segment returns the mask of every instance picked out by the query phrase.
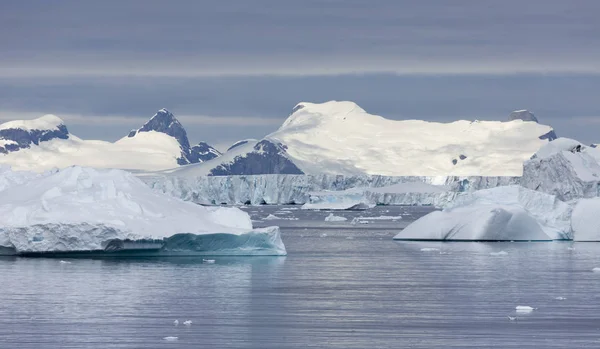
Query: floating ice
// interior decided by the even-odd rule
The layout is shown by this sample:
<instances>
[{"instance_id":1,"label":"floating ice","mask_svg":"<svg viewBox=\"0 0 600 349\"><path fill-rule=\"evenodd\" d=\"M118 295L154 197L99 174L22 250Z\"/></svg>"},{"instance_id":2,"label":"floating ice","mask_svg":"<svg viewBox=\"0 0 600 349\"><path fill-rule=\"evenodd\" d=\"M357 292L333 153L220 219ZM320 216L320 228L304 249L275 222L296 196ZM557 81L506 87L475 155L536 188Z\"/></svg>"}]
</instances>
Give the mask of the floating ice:
<instances>
[{"instance_id":1,"label":"floating ice","mask_svg":"<svg viewBox=\"0 0 600 349\"><path fill-rule=\"evenodd\" d=\"M333 213L330 213L324 220L327 222L336 222L347 221L347 219L346 217L338 216L333 215Z\"/></svg>"},{"instance_id":2,"label":"floating ice","mask_svg":"<svg viewBox=\"0 0 600 349\"><path fill-rule=\"evenodd\" d=\"M72 263L67 261L61 260L60 263L63 264L70 264Z\"/></svg>"},{"instance_id":3,"label":"floating ice","mask_svg":"<svg viewBox=\"0 0 600 349\"><path fill-rule=\"evenodd\" d=\"M421 248L420 251L424 252L428 252L439 251L439 249L437 248Z\"/></svg>"},{"instance_id":4,"label":"floating ice","mask_svg":"<svg viewBox=\"0 0 600 349\"><path fill-rule=\"evenodd\" d=\"M517 317L515 316L516 317L508 316L509 321L513 321L517 320Z\"/></svg>"},{"instance_id":5,"label":"floating ice","mask_svg":"<svg viewBox=\"0 0 600 349\"><path fill-rule=\"evenodd\" d=\"M558 296L560 297L555 297L556 300L562 300L560 301L565 300L566 300L566 297Z\"/></svg>"},{"instance_id":6,"label":"floating ice","mask_svg":"<svg viewBox=\"0 0 600 349\"><path fill-rule=\"evenodd\" d=\"M592 272L600 272L600 268L598 267L596 267L592 269Z\"/></svg>"},{"instance_id":7,"label":"floating ice","mask_svg":"<svg viewBox=\"0 0 600 349\"><path fill-rule=\"evenodd\" d=\"M178 320L174 320L173 324L174 326L178 326L179 325L179 321Z\"/></svg>"},{"instance_id":8,"label":"floating ice","mask_svg":"<svg viewBox=\"0 0 600 349\"><path fill-rule=\"evenodd\" d=\"M129 253L156 255L213 254L218 255L284 255L285 251L278 228L274 227L253 230L248 214L235 208L215 207L204 207L154 192L132 174L119 170L100 170L77 167L71 167L60 171L38 176L22 184L6 188L0 196L0 251L11 254L62 253L74 252Z\"/></svg>"},{"instance_id":9,"label":"floating ice","mask_svg":"<svg viewBox=\"0 0 600 349\"><path fill-rule=\"evenodd\" d=\"M272 214L270 214L266 217L262 219L264 220L281 220L281 218Z\"/></svg>"},{"instance_id":10,"label":"floating ice","mask_svg":"<svg viewBox=\"0 0 600 349\"><path fill-rule=\"evenodd\" d=\"M516 308L515 308L518 313L529 313L533 311L538 308L534 308L530 306L516 306Z\"/></svg>"},{"instance_id":11,"label":"floating ice","mask_svg":"<svg viewBox=\"0 0 600 349\"><path fill-rule=\"evenodd\" d=\"M163 340L168 341L177 341L178 339L178 337L174 336L166 336L168 337L164 337Z\"/></svg>"},{"instance_id":12,"label":"floating ice","mask_svg":"<svg viewBox=\"0 0 600 349\"><path fill-rule=\"evenodd\" d=\"M498 252L491 252L490 255L495 256L504 256L509 254L505 251L500 251Z\"/></svg>"},{"instance_id":13,"label":"floating ice","mask_svg":"<svg viewBox=\"0 0 600 349\"><path fill-rule=\"evenodd\" d=\"M327 234L326 233L322 233L321 235L320 233L320 237L325 238L323 237L327 237Z\"/></svg>"},{"instance_id":14,"label":"floating ice","mask_svg":"<svg viewBox=\"0 0 600 349\"><path fill-rule=\"evenodd\" d=\"M182 323L186 326L190 326L192 325L192 321L191 320L187 320Z\"/></svg>"},{"instance_id":15,"label":"floating ice","mask_svg":"<svg viewBox=\"0 0 600 349\"><path fill-rule=\"evenodd\" d=\"M459 240L482 241L547 241L555 239L567 239L571 238L570 206L551 195L534 191L518 186L508 186L482 190L470 193L462 193L442 211L435 211L415 221L393 238L401 240Z\"/></svg>"},{"instance_id":16,"label":"floating ice","mask_svg":"<svg viewBox=\"0 0 600 349\"><path fill-rule=\"evenodd\" d=\"M202 259L203 263L208 264L214 264L215 262L215 260L213 259L203 259L203 261Z\"/></svg>"}]
</instances>

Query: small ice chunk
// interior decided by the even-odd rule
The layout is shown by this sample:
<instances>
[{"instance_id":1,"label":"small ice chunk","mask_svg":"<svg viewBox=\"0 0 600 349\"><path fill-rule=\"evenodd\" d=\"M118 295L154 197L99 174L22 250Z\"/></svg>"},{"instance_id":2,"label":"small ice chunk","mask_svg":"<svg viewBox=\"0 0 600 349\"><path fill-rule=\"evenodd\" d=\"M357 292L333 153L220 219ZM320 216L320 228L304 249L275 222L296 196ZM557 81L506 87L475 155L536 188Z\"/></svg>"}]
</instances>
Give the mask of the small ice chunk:
<instances>
[{"instance_id":1,"label":"small ice chunk","mask_svg":"<svg viewBox=\"0 0 600 349\"><path fill-rule=\"evenodd\" d=\"M272 214L269 214L268 216L263 219L266 220L280 220L281 218L276 216Z\"/></svg>"},{"instance_id":2,"label":"small ice chunk","mask_svg":"<svg viewBox=\"0 0 600 349\"><path fill-rule=\"evenodd\" d=\"M168 341L177 341L178 339L178 337L174 336L166 336L168 337L164 337L163 340Z\"/></svg>"},{"instance_id":3,"label":"small ice chunk","mask_svg":"<svg viewBox=\"0 0 600 349\"><path fill-rule=\"evenodd\" d=\"M592 269L592 272L600 272L600 268L598 267L596 267Z\"/></svg>"},{"instance_id":4,"label":"small ice chunk","mask_svg":"<svg viewBox=\"0 0 600 349\"><path fill-rule=\"evenodd\" d=\"M173 323L174 326L178 326L179 325L179 321L178 320L174 320Z\"/></svg>"},{"instance_id":5,"label":"small ice chunk","mask_svg":"<svg viewBox=\"0 0 600 349\"><path fill-rule=\"evenodd\" d=\"M351 240L355 239L351 236L346 237L347 240Z\"/></svg>"},{"instance_id":6,"label":"small ice chunk","mask_svg":"<svg viewBox=\"0 0 600 349\"><path fill-rule=\"evenodd\" d=\"M421 248L420 251L424 252L428 252L439 251L439 249L437 248Z\"/></svg>"},{"instance_id":7,"label":"small ice chunk","mask_svg":"<svg viewBox=\"0 0 600 349\"><path fill-rule=\"evenodd\" d=\"M509 321L513 321L517 320L517 317L515 316L516 317L508 316Z\"/></svg>"},{"instance_id":8,"label":"small ice chunk","mask_svg":"<svg viewBox=\"0 0 600 349\"><path fill-rule=\"evenodd\" d=\"M336 222L347 221L347 218L340 216L336 216L332 213L330 213L326 218L325 216L325 221L328 222Z\"/></svg>"},{"instance_id":9,"label":"small ice chunk","mask_svg":"<svg viewBox=\"0 0 600 349\"><path fill-rule=\"evenodd\" d=\"M500 251L498 252L491 252L490 255L495 256L504 256L509 254L505 251Z\"/></svg>"},{"instance_id":10,"label":"small ice chunk","mask_svg":"<svg viewBox=\"0 0 600 349\"><path fill-rule=\"evenodd\" d=\"M208 264L214 264L215 262L215 260L213 259L203 259L203 261L202 259L203 263Z\"/></svg>"},{"instance_id":11,"label":"small ice chunk","mask_svg":"<svg viewBox=\"0 0 600 349\"><path fill-rule=\"evenodd\" d=\"M516 306L516 311L520 313L529 313L536 309L538 309L530 306Z\"/></svg>"},{"instance_id":12,"label":"small ice chunk","mask_svg":"<svg viewBox=\"0 0 600 349\"><path fill-rule=\"evenodd\" d=\"M192 325L192 321L191 320L187 320L182 323L186 326L190 326Z\"/></svg>"},{"instance_id":13,"label":"small ice chunk","mask_svg":"<svg viewBox=\"0 0 600 349\"><path fill-rule=\"evenodd\" d=\"M323 233L319 236L322 237L327 237L327 234L325 233Z\"/></svg>"},{"instance_id":14,"label":"small ice chunk","mask_svg":"<svg viewBox=\"0 0 600 349\"><path fill-rule=\"evenodd\" d=\"M61 259L60 264L71 264L71 262L62 260Z\"/></svg>"},{"instance_id":15,"label":"small ice chunk","mask_svg":"<svg viewBox=\"0 0 600 349\"><path fill-rule=\"evenodd\" d=\"M566 297L558 296L560 297L555 297L556 300L562 300L560 301L565 300L566 300Z\"/></svg>"}]
</instances>

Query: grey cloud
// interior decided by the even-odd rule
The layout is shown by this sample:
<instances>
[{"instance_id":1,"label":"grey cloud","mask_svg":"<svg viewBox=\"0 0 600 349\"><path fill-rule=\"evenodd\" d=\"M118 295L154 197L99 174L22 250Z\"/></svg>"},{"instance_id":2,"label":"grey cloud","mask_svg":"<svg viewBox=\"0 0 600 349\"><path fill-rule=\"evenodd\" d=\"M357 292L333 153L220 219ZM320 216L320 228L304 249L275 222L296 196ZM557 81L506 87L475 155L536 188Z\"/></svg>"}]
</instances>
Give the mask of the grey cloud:
<instances>
[{"instance_id":1,"label":"grey cloud","mask_svg":"<svg viewBox=\"0 0 600 349\"><path fill-rule=\"evenodd\" d=\"M361 1L210 1L180 0L175 3L163 1L113 1L91 2L72 0L56 2L27 0L3 4L0 13L0 44L3 49L0 65L0 76L179 76L264 75L315 75L386 72L402 74L463 74L537 72L557 72L600 73L597 62L600 57L600 25L596 19L600 4L594 0L565 1L561 0L497 1L462 0L413 1L405 0Z\"/></svg>"}]
</instances>

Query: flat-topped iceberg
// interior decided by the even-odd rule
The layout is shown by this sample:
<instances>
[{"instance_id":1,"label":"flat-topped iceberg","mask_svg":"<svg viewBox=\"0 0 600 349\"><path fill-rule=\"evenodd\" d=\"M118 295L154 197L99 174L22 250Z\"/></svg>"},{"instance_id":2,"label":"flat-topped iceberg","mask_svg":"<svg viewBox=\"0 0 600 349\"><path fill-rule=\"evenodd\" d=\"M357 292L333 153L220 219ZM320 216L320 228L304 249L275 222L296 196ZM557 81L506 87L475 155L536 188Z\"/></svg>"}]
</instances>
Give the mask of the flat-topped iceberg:
<instances>
[{"instance_id":1,"label":"flat-topped iceberg","mask_svg":"<svg viewBox=\"0 0 600 349\"><path fill-rule=\"evenodd\" d=\"M506 186L467 193L461 193L441 211L433 212L415 221L393 238L400 240L463 240L486 241L543 241L572 238L570 223L571 206L559 200L555 196L531 190L518 186Z\"/></svg>"},{"instance_id":2,"label":"flat-topped iceberg","mask_svg":"<svg viewBox=\"0 0 600 349\"><path fill-rule=\"evenodd\" d=\"M253 229L249 215L237 208L205 207L155 192L130 173L119 170L101 170L78 167L70 167L57 172L40 175L20 184L10 186L1 192L0 199L0 253L24 254L70 252L122 252L143 250L150 254L182 255L205 254L261 255L286 255L278 227Z\"/></svg>"}]
</instances>

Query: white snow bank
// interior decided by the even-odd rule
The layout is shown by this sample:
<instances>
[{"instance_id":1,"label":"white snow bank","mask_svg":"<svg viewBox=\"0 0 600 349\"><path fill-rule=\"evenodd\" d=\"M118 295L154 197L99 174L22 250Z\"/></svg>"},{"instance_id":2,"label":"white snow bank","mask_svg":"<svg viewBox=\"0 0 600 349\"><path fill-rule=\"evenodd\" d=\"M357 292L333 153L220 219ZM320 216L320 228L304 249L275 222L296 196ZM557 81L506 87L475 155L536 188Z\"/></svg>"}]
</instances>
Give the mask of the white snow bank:
<instances>
[{"instance_id":1,"label":"white snow bank","mask_svg":"<svg viewBox=\"0 0 600 349\"><path fill-rule=\"evenodd\" d=\"M558 200L554 196L529 190L518 186L506 186L469 193L462 193L442 211L433 212L415 221L393 238L404 240L468 240L491 241L545 241L555 239L571 239L570 218L571 207L565 203Z\"/></svg>"},{"instance_id":2,"label":"white snow bank","mask_svg":"<svg viewBox=\"0 0 600 349\"><path fill-rule=\"evenodd\" d=\"M78 167L70 167L57 172L36 177L19 185L13 185L4 190L0 196L0 246L11 248L17 253L123 250L139 243L139 247L157 249L166 254L202 253L231 254L285 254L285 249L277 227L253 230L248 214L235 208L212 207L208 208L155 192L130 173L119 170L100 170Z\"/></svg>"},{"instance_id":3,"label":"white snow bank","mask_svg":"<svg viewBox=\"0 0 600 349\"><path fill-rule=\"evenodd\" d=\"M345 217L340 216L336 216L331 213L326 217L325 217L324 221L329 222L336 222L347 221L347 218Z\"/></svg>"}]
</instances>

